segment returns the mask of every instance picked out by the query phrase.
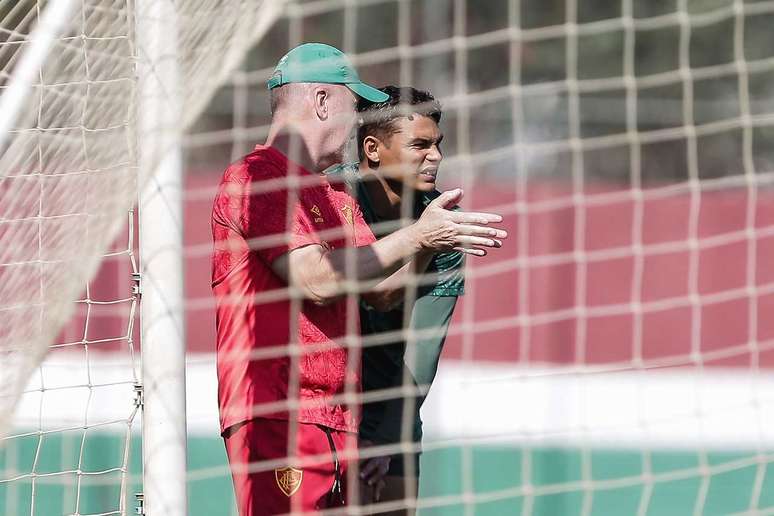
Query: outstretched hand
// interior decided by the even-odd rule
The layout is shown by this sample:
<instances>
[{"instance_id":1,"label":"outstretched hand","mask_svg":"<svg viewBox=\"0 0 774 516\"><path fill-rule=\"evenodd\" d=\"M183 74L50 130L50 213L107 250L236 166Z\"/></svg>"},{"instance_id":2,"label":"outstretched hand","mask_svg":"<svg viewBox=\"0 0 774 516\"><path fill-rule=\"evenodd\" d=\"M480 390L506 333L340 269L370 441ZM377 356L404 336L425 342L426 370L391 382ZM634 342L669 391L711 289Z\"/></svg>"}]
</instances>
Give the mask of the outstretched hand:
<instances>
[{"instance_id":1,"label":"outstretched hand","mask_svg":"<svg viewBox=\"0 0 774 516\"><path fill-rule=\"evenodd\" d=\"M435 251L446 251L453 250L477 256L485 256L488 248L502 248L502 239L507 238L507 231L489 226L490 224L502 222L502 216L490 213L478 212L450 211L454 206L459 203L463 196L463 191L459 188L444 192L427 206L422 215L414 226L420 246L425 249Z\"/></svg>"}]
</instances>

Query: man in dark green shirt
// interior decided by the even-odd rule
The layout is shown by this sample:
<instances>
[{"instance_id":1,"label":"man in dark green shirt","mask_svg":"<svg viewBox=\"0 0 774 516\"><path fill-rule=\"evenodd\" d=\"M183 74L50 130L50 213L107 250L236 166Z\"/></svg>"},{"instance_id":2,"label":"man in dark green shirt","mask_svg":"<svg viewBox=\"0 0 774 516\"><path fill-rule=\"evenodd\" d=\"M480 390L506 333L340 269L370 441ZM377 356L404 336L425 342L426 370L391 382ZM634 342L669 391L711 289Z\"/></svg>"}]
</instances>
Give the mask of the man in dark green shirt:
<instances>
[{"instance_id":1,"label":"man in dark green shirt","mask_svg":"<svg viewBox=\"0 0 774 516\"><path fill-rule=\"evenodd\" d=\"M361 330L363 334L362 377L364 397L360 437L362 445L401 445L405 448L388 457L364 460L361 476L368 484L381 483L380 476L385 475L383 489L379 486L381 502L416 497L422 424L419 410L436 374L439 359L457 299L464 291L464 254L485 255L485 251L472 245L450 252L418 256L414 262L415 285L406 286L401 298L385 299L378 308L361 302ZM391 97L383 103L362 103L358 108L363 120L358 132L358 149L360 162L338 167L330 172L347 182L375 236L379 238L419 218L426 206L440 195L435 183L442 156L440 146L443 136L438 126L442 114L440 105L429 93L411 88L387 87L381 89ZM393 514L406 514L412 511L398 511ZM379 398L369 402L371 395Z\"/></svg>"}]
</instances>

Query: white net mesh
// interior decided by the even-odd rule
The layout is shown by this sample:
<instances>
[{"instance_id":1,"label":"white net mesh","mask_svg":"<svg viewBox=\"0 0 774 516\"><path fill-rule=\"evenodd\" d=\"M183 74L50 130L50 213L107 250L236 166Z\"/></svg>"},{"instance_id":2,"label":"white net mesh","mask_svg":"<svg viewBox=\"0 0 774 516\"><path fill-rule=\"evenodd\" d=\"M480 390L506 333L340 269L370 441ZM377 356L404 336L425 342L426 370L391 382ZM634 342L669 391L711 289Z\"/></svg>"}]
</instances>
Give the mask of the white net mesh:
<instances>
[{"instance_id":1,"label":"white net mesh","mask_svg":"<svg viewBox=\"0 0 774 516\"><path fill-rule=\"evenodd\" d=\"M465 296L457 308L438 375L423 412L425 426L419 504L423 514L760 514L774 507L771 425L766 424L774 393L770 378L774 330L766 314L774 307L771 191L774 108L774 2L731 0L596 1L550 0L300 0L291 2L179 2L180 92L161 92L184 106L177 130L196 124L187 140L186 251L189 366L190 490L192 514L234 513L229 475L217 431L208 213L222 169L266 138L269 119L266 79L279 58L299 42L320 41L343 48L368 83L411 85L431 91L444 105L445 158L441 186L465 188L464 207L500 212L511 235L504 250L468 264ZM135 67L145 54L133 44L133 2L74 2L26 96L0 159L0 283L1 417L7 417L23 389L32 400L6 441L0 492L6 514L126 512L134 368L98 379L116 363L132 364L131 306L137 301L127 291L133 243L115 252L122 278L109 296L81 295L136 199ZM55 342L77 350L83 365L71 389L92 393L118 385L121 413L89 417L98 397L58 417L56 359L24 387L49 345ZM41 15L55 2L0 2L0 61L5 92ZM73 310L88 309L89 328L103 303L122 314L121 331L56 337ZM112 462L89 463L89 436L112 423L121 428ZM100 507L85 480L111 478L121 491ZM123 355L100 361L84 354L113 339ZM59 489L57 509L43 510L40 494L51 485ZM47 466L48 444L60 441L61 466ZM407 432L391 452L416 448ZM49 435L48 414L55 418L61 437ZM415 504L407 497L392 503L396 508ZM395 391L369 394L394 398Z\"/></svg>"},{"instance_id":2,"label":"white net mesh","mask_svg":"<svg viewBox=\"0 0 774 516\"><path fill-rule=\"evenodd\" d=\"M102 258L100 273L87 284L81 298L74 302L74 315L52 344L43 363L36 367L20 398L12 425L3 438L0 453L0 503L5 514L126 514L132 477L129 473L141 471L132 456L137 445L132 439L132 430L139 407L134 402L134 386L139 384L139 358L137 354L135 329L138 299L131 286L131 274L136 271L134 236L135 224L131 215L120 237Z\"/></svg>"},{"instance_id":3,"label":"white net mesh","mask_svg":"<svg viewBox=\"0 0 774 516\"><path fill-rule=\"evenodd\" d=\"M283 2L192 2L179 2L176 20L164 20L177 29L178 47L161 50L177 60L179 90L146 93L167 102L185 103L181 116L138 136L138 109L151 100L138 94L138 65L165 58L135 39L136 27L153 22L141 1L53 1L0 1L0 86L3 92L0 149L0 329L0 434L4 434L0 502L6 514L126 514L130 432L136 411L133 389L138 380L132 334L137 298L130 290L135 264L134 221L126 225L127 214L136 201L138 190L166 150L162 144L185 129L198 115L224 77L271 22ZM144 157L143 167L138 167L140 150ZM101 262L104 270L92 281Z\"/></svg>"},{"instance_id":4,"label":"white net mesh","mask_svg":"<svg viewBox=\"0 0 774 516\"><path fill-rule=\"evenodd\" d=\"M772 257L770 196L773 57L768 24L774 21L774 3L762 1L573 2L437 0L433 1L294 2L211 105L188 140L190 211L206 210L224 162L238 159L266 138L269 119L266 81L278 58L300 42L319 41L338 46L352 56L363 79L369 83L410 85L429 90L442 101L445 158L441 170L441 186L465 188L464 208L501 212L511 235L504 249L483 260L468 260L465 297L457 307L436 382L423 409L425 432L418 504L422 514L660 514L765 513L774 503L767 493L771 480L771 432L763 422L770 407L771 330L762 311L771 306L771 277L763 264ZM203 272L210 261L207 232L189 239L188 265ZM210 311L207 284L194 280L188 314L203 320ZM403 389L372 392L365 399L412 395L410 382ZM386 450L413 449L409 426L401 442ZM216 479L223 471L202 470L197 478ZM363 346L379 346L384 336L364 339ZM196 356L201 368L215 357ZM391 506L412 506L410 497Z\"/></svg>"},{"instance_id":5,"label":"white net mesh","mask_svg":"<svg viewBox=\"0 0 774 516\"><path fill-rule=\"evenodd\" d=\"M112 241L134 199L136 176L131 128L134 78L129 14L118 5L109 16L89 4L72 10L51 45L50 52L32 85L21 84L27 91L20 113L2 156L2 248L1 252L3 333L0 345L5 357L2 375L3 418L9 417L18 393L73 309L73 301L93 273L107 245ZM36 43L18 28L11 25L2 49L12 55L4 70L6 91L11 91L15 60ZM40 12L36 2L22 2L13 6L6 19L16 14L35 20Z\"/></svg>"}]
</instances>

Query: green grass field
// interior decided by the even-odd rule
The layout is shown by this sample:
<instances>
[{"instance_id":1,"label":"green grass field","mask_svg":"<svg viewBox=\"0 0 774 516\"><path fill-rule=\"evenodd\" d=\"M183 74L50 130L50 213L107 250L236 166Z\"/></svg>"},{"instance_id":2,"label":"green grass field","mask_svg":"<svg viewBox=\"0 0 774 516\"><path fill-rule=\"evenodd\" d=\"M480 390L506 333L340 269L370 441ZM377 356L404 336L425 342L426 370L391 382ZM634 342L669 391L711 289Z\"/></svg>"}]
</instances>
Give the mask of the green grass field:
<instances>
[{"instance_id":1,"label":"green grass field","mask_svg":"<svg viewBox=\"0 0 774 516\"><path fill-rule=\"evenodd\" d=\"M422 509L421 516L453 516L467 514L459 494L466 492L485 496L472 506L476 515L497 516L528 513L540 516L566 516L581 515L585 505L593 516L617 516L636 515L644 493L651 488L647 514L654 516L681 516L694 514L695 505L705 491L703 515L727 515L748 510L758 471L753 452L711 452L706 455L709 474L700 475L700 454L688 451L655 451L645 455L639 451L608 450L538 449L525 450L512 447L477 446L472 448L440 448L427 451L422 457L421 498L433 506ZM32 503L33 479L25 478L0 484L0 512L8 516L23 515L42 516L101 513L119 510L121 471L113 469L121 466L125 440L119 435L88 432L81 457L81 437L78 433L62 436L50 436L40 440L35 436L14 440L0 454L0 467L7 479L9 467L18 473L31 472L37 454L34 507ZM234 515L231 484L225 468L225 457L221 441L216 438L191 437L189 441L189 470L193 473L189 483L189 515L194 516ZM127 514L134 514L134 493L140 489L137 480L140 470L140 439L134 437L131 441L129 467L133 480L127 488ZM766 464L758 508L774 510L774 464ZM523 469L526 452L531 471L529 481L538 496L526 497L513 494L525 485ZM643 469L649 460L655 481L648 485L644 482ZM83 475L78 476L75 472L51 476L46 474L76 468L80 458ZM87 474L98 471L108 471L98 475Z\"/></svg>"}]
</instances>

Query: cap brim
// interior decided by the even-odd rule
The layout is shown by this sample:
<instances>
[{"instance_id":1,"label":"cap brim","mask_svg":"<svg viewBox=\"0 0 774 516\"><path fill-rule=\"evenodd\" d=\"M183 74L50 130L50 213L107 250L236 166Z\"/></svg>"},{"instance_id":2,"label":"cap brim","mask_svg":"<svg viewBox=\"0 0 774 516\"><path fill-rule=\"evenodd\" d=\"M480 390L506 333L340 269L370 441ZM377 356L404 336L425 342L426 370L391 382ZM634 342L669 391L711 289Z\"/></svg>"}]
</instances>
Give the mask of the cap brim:
<instances>
[{"instance_id":1,"label":"cap brim","mask_svg":"<svg viewBox=\"0 0 774 516\"><path fill-rule=\"evenodd\" d=\"M364 83L349 83L345 85L357 95L371 102L385 102L390 98L389 95L379 90Z\"/></svg>"}]
</instances>

